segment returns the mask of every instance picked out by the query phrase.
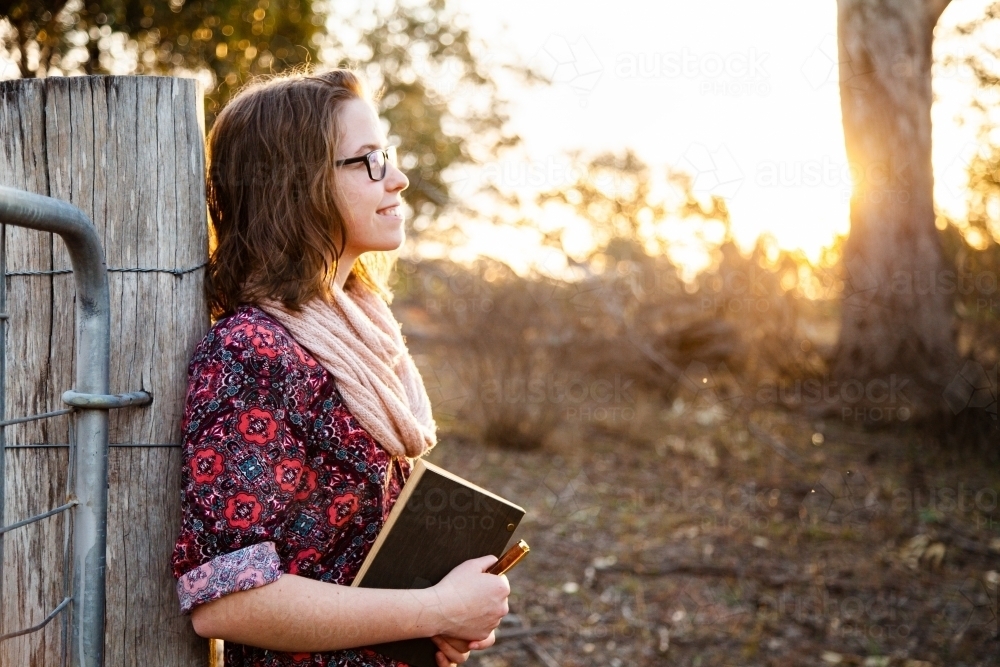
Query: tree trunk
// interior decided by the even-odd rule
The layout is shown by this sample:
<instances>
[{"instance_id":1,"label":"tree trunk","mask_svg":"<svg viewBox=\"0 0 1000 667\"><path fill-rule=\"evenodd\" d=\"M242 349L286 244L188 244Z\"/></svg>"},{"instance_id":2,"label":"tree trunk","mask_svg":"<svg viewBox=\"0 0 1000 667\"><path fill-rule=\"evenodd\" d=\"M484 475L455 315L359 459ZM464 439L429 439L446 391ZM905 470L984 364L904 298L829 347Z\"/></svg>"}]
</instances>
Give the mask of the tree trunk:
<instances>
[{"instance_id":1,"label":"tree trunk","mask_svg":"<svg viewBox=\"0 0 1000 667\"><path fill-rule=\"evenodd\" d=\"M931 73L933 29L948 0L838 0L841 98L847 155L854 181L851 205L851 230L844 248L845 284L841 332L832 374L840 383L842 418L866 423L889 422L933 415L942 405L942 391L954 372L957 358L953 301L954 274L950 278L935 225L931 155Z\"/></svg>"},{"instance_id":2,"label":"tree trunk","mask_svg":"<svg viewBox=\"0 0 1000 667\"><path fill-rule=\"evenodd\" d=\"M92 219L101 237L108 267L111 302L110 387L113 394L144 389L154 395L151 407L113 410L109 419L106 649L106 666L196 667L208 663L207 642L194 635L189 618L181 615L168 562L180 525L181 419L186 388L186 368L191 351L210 326L202 288L207 248L203 142L202 95L193 79L130 77L61 77L0 83L0 183L72 202ZM63 408L61 393L72 387L74 352L74 282L63 241L53 235L9 226L5 227L7 305L6 419ZM65 594L63 553L65 514L5 534L0 603L0 634L39 623ZM5 516L0 519L5 525L65 503L70 420L67 416L7 427ZM0 665L63 665L65 613L42 630L0 643Z\"/></svg>"}]
</instances>

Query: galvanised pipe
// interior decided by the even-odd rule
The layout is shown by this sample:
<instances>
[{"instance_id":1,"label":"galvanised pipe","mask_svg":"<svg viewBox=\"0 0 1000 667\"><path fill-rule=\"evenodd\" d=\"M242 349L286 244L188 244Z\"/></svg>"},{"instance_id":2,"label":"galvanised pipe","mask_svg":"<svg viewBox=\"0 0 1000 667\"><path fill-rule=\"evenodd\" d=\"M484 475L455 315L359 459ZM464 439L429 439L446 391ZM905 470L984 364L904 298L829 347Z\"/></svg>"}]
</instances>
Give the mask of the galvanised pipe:
<instances>
[{"instance_id":1,"label":"galvanised pipe","mask_svg":"<svg viewBox=\"0 0 1000 667\"><path fill-rule=\"evenodd\" d=\"M109 382L110 326L109 289L104 255L95 226L80 209L64 201L11 188L0 186L0 222L61 235L69 253L76 285L76 373L74 390L80 394L107 395ZM76 439L74 492L79 504L74 511L74 525L71 663L72 667L104 667L105 588L107 511L108 416L105 408L79 408L75 423Z\"/></svg>"}]
</instances>

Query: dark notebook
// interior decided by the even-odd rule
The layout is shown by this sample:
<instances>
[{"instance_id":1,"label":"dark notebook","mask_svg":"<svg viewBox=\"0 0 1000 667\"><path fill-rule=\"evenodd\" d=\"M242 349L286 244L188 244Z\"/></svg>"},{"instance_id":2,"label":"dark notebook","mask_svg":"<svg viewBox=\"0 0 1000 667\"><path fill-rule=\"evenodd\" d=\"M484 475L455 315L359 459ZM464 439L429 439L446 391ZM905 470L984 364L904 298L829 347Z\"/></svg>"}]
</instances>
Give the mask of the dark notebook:
<instances>
[{"instance_id":1,"label":"dark notebook","mask_svg":"<svg viewBox=\"0 0 1000 667\"><path fill-rule=\"evenodd\" d=\"M500 557L525 512L522 508L430 463L418 459L387 520L352 585L371 588L402 589L426 588L436 584L456 566L467 560L491 554ZM368 647L386 656L416 667L436 667L435 654L438 649L428 637L387 643Z\"/></svg>"}]
</instances>

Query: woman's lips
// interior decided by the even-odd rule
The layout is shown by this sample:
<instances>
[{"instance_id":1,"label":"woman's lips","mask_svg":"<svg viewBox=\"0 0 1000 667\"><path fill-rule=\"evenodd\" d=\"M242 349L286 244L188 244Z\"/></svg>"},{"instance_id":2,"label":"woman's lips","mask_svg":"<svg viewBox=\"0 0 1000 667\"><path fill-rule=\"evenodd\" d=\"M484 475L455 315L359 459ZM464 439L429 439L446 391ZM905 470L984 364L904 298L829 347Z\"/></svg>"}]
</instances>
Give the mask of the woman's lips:
<instances>
[{"instance_id":1,"label":"woman's lips","mask_svg":"<svg viewBox=\"0 0 1000 667\"><path fill-rule=\"evenodd\" d=\"M400 210L400 205L394 205L377 210L376 213L385 216L401 218L402 214Z\"/></svg>"}]
</instances>

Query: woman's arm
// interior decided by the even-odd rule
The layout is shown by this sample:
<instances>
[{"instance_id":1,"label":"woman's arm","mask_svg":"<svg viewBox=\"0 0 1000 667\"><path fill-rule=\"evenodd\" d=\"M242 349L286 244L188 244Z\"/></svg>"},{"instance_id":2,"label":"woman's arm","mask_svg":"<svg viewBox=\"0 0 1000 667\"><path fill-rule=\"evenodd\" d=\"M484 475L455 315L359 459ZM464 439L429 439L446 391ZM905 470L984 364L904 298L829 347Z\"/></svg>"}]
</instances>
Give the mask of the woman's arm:
<instances>
[{"instance_id":1,"label":"woman's arm","mask_svg":"<svg viewBox=\"0 0 1000 667\"><path fill-rule=\"evenodd\" d=\"M425 613L433 608L434 601L429 590L400 591L356 588L321 582L286 573L275 582L262 587L230 594L195 609L191 614L195 632L204 637L210 637L282 652L318 652L352 648L383 642L437 634L442 622L441 613Z\"/></svg>"},{"instance_id":2,"label":"woman's arm","mask_svg":"<svg viewBox=\"0 0 1000 667\"><path fill-rule=\"evenodd\" d=\"M397 590L356 588L332 584L288 574L265 586L230 594L196 608L191 615L196 634L283 652L320 652L359 647L396 640L443 635L476 642L475 648L483 648L507 610L508 583L506 577L483 573L496 559L491 555L460 564L437 585L427 589Z\"/></svg>"}]
</instances>

